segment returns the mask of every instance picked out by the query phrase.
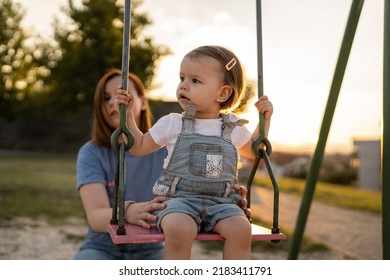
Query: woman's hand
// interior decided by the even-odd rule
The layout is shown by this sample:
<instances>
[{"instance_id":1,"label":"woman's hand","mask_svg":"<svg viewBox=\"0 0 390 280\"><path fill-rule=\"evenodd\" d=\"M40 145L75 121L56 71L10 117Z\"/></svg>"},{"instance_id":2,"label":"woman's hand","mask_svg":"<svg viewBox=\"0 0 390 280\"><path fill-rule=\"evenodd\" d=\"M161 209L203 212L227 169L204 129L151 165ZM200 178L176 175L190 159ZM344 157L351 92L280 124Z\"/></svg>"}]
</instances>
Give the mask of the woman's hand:
<instances>
[{"instance_id":1,"label":"woman's hand","mask_svg":"<svg viewBox=\"0 0 390 280\"><path fill-rule=\"evenodd\" d=\"M162 203L170 198L167 197L159 196L148 202L133 203L126 209L125 216L125 220L129 223L140 226L146 228L150 228L152 224L156 223L158 217L152 214L153 211L165 209L166 205Z\"/></svg>"},{"instance_id":2,"label":"woman's hand","mask_svg":"<svg viewBox=\"0 0 390 280\"><path fill-rule=\"evenodd\" d=\"M247 188L243 186L240 186L239 193L241 197L241 200L238 205L242 208L248 218L249 216L250 218L251 212L249 208L247 208L247 201L246 197L247 193Z\"/></svg>"}]
</instances>

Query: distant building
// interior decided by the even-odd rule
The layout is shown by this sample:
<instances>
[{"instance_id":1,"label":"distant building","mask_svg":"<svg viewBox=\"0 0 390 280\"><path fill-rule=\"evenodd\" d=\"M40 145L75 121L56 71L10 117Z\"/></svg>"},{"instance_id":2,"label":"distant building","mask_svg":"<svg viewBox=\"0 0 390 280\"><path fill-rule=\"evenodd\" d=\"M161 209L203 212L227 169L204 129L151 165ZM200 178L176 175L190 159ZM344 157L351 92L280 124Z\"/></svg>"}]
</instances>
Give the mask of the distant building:
<instances>
[{"instance_id":1,"label":"distant building","mask_svg":"<svg viewBox=\"0 0 390 280\"><path fill-rule=\"evenodd\" d=\"M358 173L358 177L357 186L362 189L377 191L381 191L381 149L380 140L355 140L354 143L355 149L355 153L354 157L353 164L357 169Z\"/></svg>"}]
</instances>

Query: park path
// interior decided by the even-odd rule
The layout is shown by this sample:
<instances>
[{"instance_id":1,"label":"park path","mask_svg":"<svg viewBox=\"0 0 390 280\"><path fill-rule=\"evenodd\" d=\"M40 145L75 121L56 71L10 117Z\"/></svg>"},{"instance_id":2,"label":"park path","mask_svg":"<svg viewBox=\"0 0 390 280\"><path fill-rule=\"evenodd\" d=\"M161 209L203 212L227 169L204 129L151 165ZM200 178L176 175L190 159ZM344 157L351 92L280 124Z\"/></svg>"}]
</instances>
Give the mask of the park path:
<instances>
[{"instance_id":1,"label":"park path","mask_svg":"<svg viewBox=\"0 0 390 280\"><path fill-rule=\"evenodd\" d=\"M382 220L381 215L368 213L354 210L330 206L323 203L313 201L306 224L305 230L305 234L314 240L323 243L336 250L353 259L368 260L377 260L382 259ZM252 191L251 209L253 217L258 217L272 225L273 201L273 191L262 188L254 187ZM279 198L280 203L279 208L279 227L294 230L301 203L301 197L284 193L280 193Z\"/></svg>"}]
</instances>

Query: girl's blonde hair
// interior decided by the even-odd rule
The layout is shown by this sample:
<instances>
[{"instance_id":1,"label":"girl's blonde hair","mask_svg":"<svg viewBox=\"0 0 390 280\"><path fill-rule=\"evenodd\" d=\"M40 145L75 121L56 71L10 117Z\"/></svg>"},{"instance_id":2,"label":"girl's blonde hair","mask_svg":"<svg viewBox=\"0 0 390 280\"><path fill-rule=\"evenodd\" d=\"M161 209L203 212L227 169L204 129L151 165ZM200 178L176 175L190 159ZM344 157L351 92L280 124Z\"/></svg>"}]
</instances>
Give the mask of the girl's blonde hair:
<instances>
[{"instance_id":1,"label":"girl's blonde hair","mask_svg":"<svg viewBox=\"0 0 390 280\"><path fill-rule=\"evenodd\" d=\"M185 57L191 58L195 58L210 57L220 62L221 66L221 70L224 75L224 84L229 85L232 89L232 93L228 99L224 102L220 104L221 108L221 111L231 111L235 109L239 104L244 92L246 85L243 68L237 56L231 51L221 46L201 46L189 52Z\"/></svg>"}]
</instances>

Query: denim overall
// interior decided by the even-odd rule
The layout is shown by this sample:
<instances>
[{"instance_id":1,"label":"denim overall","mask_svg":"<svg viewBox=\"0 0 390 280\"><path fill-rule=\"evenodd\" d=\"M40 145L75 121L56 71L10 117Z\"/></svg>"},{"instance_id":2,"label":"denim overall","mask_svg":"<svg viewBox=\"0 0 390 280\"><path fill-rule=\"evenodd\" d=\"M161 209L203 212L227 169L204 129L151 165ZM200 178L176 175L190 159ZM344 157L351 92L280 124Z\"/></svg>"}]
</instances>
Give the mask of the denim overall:
<instances>
[{"instance_id":1,"label":"denim overall","mask_svg":"<svg viewBox=\"0 0 390 280\"><path fill-rule=\"evenodd\" d=\"M241 200L237 175L237 168L238 156L237 151L231 140L231 132L236 124L229 122L227 115L222 114L223 123L220 136L211 136L194 133L196 106L190 105L186 109L182 118L183 122L182 129L178 137L169 162L166 168L153 187L153 194L174 197L166 202L167 207L155 213L160 217L157 225L160 230L160 222L165 215L174 212L186 213L192 217L198 225L198 231L211 231L218 220L232 216L245 215L243 210L236 204Z\"/></svg>"}]
</instances>

